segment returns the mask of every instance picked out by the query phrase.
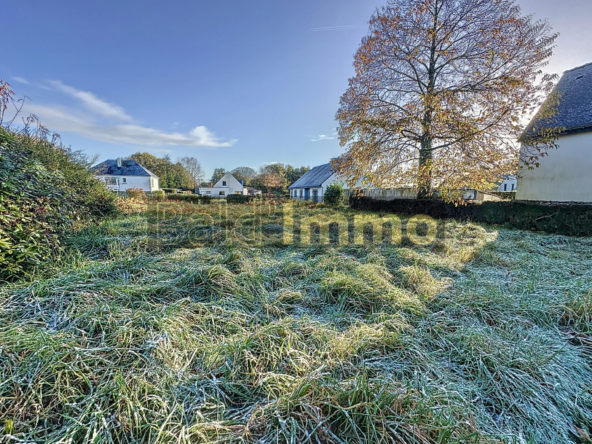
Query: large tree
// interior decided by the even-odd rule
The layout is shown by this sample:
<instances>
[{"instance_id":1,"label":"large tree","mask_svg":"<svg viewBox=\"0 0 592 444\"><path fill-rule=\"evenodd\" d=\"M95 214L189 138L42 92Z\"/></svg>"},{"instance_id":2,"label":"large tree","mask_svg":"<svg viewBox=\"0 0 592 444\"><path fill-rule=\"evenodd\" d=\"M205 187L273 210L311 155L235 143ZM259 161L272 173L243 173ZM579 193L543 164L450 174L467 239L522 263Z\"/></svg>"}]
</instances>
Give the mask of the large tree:
<instances>
[{"instance_id":1,"label":"large tree","mask_svg":"<svg viewBox=\"0 0 592 444\"><path fill-rule=\"evenodd\" d=\"M223 168L216 168L214 171L210 181L212 186L213 186L226 174L226 170Z\"/></svg>"},{"instance_id":2,"label":"large tree","mask_svg":"<svg viewBox=\"0 0 592 444\"><path fill-rule=\"evenodd\" d=\"M253 181L257 175L257 172L253 168L247 167L238 167L231 171L234 177L238 180L244 180L247 185L251 185Z\"/></svg>"},{"instance_id":3,"label":"large tree","mask_svg":"<svg viewBox=\"0 0 592 444\"><path fill-rule=\"evenodd\" d=\"M535 21L529 16L524 17L513 0L389 0L387 5L377 10L371 19L369 35L364 38L354 60L356 74L342 98L337 116L341 145L347 147L347 153L334 162L334 166L354 184L361 179L378 187L416 186L420 191L420 197L428 197L434 190L452 199L455 191L464 188L485 189L502 175L516 172L519 149L517 141L526 121L552 87L554 76L544 75L542 71L552 53L556 36L546 21Z\"/></svg>"},{"instance_id":4,"label":"large tree","mask_svg":"<svg viewBox=\"0 0 592 444\"><path fill-rule=\"evenodd\" d=\"M287 165L286 168L287 183L290 185L297 181L303 175L310 170L310 167L302 167L296 168L290 165Z\"/></svg>"},{"instance_id":5,"label":"large tree","mask_svg":"<svg viewBox=\"0 0 592 444\"><path fill-rule=\"evenodd\" d=\"M198 160L194 157L185 156L179 159L179 163L188 171L191 176L193 180L193 186L194 188L202 182L204 178L204 173Z\"/></svg>"},{"instance_id":6,"label":"large tree","mask_svg":"<svg viewBox=\"0 0 592 444\"><path fill-rule=\"evenodd\" d=\"M161 188L174 188L189 189L194 187L194 179L190 173L180 162L172 163L170 156L165 155L162 159L148 153L142 153L138 152L129 157L142 165L159 177L159 183Z\"/></svg>"},{"instance_id":7,"label":"large tree","mask_svg":"<svg viewBox=\"0 0 592 444\"><path fill-rule=\"evenodd\" d=\"M283 192L287 184L286 170L283 164L279 163L275 163L260 167L258 176L254 180L255 185L264 188L268 194L270 191Z\"/></svg>"}]
</instances>

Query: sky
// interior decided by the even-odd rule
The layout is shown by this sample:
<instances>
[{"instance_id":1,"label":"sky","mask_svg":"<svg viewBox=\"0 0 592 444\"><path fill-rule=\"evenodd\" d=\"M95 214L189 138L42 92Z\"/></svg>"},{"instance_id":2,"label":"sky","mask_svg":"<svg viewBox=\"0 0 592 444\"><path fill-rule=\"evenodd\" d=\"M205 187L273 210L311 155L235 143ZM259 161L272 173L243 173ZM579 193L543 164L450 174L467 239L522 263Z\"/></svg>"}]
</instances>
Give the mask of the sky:
<instances>
[{"instance_id":1,"label":"sky","mask_svg":"<svg viewBox=\"0 0 592 444\"><path fill-rule=\"evenodd\" d=\"M168 154L174 160L183 156L196 156L209 177L215 168L257 167L274 162L311 167L325 163L343 152L336 135L337 124L334 117L353 71L353 56L367 30L370 15L387 0L166 0L104 0L98 1L62 0L0 0L2 51L0 59L0 78L10 83L19 97L27 97L23 115L34 113L45 126L61 135L63 143L104 159L128 156L139 151L161 156ZM548 71L558 73L592 61L592 0L517 0L525 14L532 14L538 19L548 19L560 36Z\"/></svg>"}]
</instances>

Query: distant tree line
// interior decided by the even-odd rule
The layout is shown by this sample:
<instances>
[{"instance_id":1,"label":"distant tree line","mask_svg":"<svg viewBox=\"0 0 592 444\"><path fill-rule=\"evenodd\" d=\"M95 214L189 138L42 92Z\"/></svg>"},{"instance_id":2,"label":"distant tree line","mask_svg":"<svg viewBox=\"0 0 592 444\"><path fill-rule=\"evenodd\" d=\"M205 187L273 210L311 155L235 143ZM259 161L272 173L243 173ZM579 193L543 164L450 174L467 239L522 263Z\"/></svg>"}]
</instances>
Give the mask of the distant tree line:
<instances>
[{"instance_id":1,"label":"distant tree line","mask_svg":"<svg viewBox=\"0 0 592 444\"><path fill-rule=\"evenodd\" d=\"M222 178L227 171L223 168L216 168L209 181L205 180L203 170L198 160L194 157L181 157L174 163L169 155L157 157L148 153L138 152L129 157L159 177L160 188L171 188L191 190L198 186L211 187ZM295 167L278 163L265 165L256 170L250 167L239 167L230 171L237 180L244 180L247 186L251 186L266 193L277 193L282 194L286 192L288 187L308 171L309 167Z\"/></svg>"},{"instance_id":2,"label":"distant tree line","mask_svg":"<svg viewBox=\"0 0 592 444\"><path fill-rule=\"evenodd\" d=\"M280 163L275 163L260 167L258 171L249 167L239 167L230 171L237 180L244 180L247 186L251 186L266 193L278 193L282 194L286 192L288 187L311 169L307 166L298 168ZM212 186L222 178L227 171L223 168L216 168L213 173L209 182L202 183L202 186L208 187Z\"/></svg>"},{"instance_id":3,"label":"distant tree line","mask_svg":"<svg viewBox=\"0 0 592 444\"><path fill-rule=\"evenodd\" d=\"M193 189L203 180L203 171L199 162L195 157L181 157L175 164L168 154L160 158L148 153L141 153L139 152L132 155L130 158L146 168L159 177L160 188Z\"/></svg>"}]
</instances>

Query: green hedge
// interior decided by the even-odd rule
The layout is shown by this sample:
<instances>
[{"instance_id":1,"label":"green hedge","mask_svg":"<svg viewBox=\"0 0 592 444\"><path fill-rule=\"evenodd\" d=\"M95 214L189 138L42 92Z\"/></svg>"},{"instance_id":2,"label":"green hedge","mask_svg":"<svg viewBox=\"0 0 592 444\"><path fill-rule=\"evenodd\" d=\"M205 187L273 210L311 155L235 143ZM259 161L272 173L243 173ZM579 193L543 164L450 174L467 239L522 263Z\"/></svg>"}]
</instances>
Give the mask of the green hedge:
<instances>
[{"instance_id":1,"label":"green hedge","mask_svg":"<svg viewBox=\"0 0 592 444\"><path fill-rule=\"evenodd\" d=\"M44 137L37 137L26 128L19 132L0 128L0 280L13 279L53 257L62 250L61 241L72 230L117 213L114 194L87 169L91 160L82 153L63 146L55 138L51 141Z\"/></svg>"},{"instance_id":2,"label":"green hedge","mask_svg":"<svg viewBox=\"0 0 592 444\"><path fill-rule=\"evenodd\" d=\"M362 196L351 196L350 203L352 208L366 211L409 214L423 214L439 219L455 219L461 221L470 221L509 226L525 230L546 232L571 236L592 236L592 205L576 204L546 204L509 201L485 202L481 204L471 203L464 205L456 205L438 200L397 199L389 201L377 200Z\"/></svg>"},{"instance_id":3,"label":"green hedge","mask_svg":"<svg viewBox=\"0 0 592 444\"><path fill-rule=\"evenodd\" d=\"M494 191L488 193L491 194L505 200L515 200L516 198L516 191Z\"/></svg>"},{"instance_id":4,"label":"green hedge","mask_svg":"<svg viewBox=\"0 0 592 444\"><path fill-rule=\"evenodd\" d=\"M199 195L189 194L167 194L166 198L169 200L180 201L187 202L195 204L199 204L200 202L200 197Z\"/></svg>"},{"instance_id":5,"label":"green hedge","mask_svg":"<svg viewBox=\"0 0 592 444\"><path fill-rule=\"evenodd\" d=\"M65 180L61 174L48 171L40 162L20 152L10 151L0 147L0 280L6 280L17 276L48 259L61 250L60 240L64 234L68 232L78 216L76 201L72 198Z\"/></svg>"},{"instance_id":6,"label":"green hedge","mask_svg":"<svg viewBox=\"0 0 592 444\"><path fill-rule=\"evenodd\" d=\"M228 203L240 203L238 204L245 203L249 203L253 201L254 197L250 195L245 195L231 194L226 197L227 204Z\"/></svg>"}]
</instances>

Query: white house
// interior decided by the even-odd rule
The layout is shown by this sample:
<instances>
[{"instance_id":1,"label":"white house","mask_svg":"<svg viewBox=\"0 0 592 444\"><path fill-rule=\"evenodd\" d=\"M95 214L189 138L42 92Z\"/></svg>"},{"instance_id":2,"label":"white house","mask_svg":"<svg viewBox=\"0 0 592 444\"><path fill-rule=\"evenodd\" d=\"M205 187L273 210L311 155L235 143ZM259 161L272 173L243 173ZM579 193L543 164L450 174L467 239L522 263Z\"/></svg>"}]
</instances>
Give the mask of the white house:
<instances>
[{"instance_id":1,"label":"white house","mask_svg":"<svg viewBox=\"0 0 592 444\"><path fill-rule=\"evenodd\" d=\"M517 177L514 175L509 175L502 177L503 181L499 184L497 191L503 192L508 191L515 191L517 188Z\"/></svg>"},{"instance_id":2,"label":"white house","mask_svg":"<svg viewBox=\"0 0 592 444\"><path fill-rule=\"evenodd\" d=\"M212 187L202 187L196 188L196 193L198 194L211 196L213 198L224 198L230 194L234 194L247 195L249 191L245 181L237 180L229 171Z\"/></svg>"},{"instance_id":3,"label":"white house","mask_svg":"<svg viewBox=\"0 0 592 444\"><path fill-rule=\"evenodd\" d=\"M348 189L347 184L339 180L335 172L332 171L330 163L312 168L289 187L290 195L293 200L310 200L314 202L322 202L326 190L328 186L335 182L339 183L346 189Z\"/></svg>"},{"instance_id":4,"label":"white house","mask_svg":"<svg viewBox=\"0 0 592 444\"><path fill-rule=\"evenodd\" d=\"M124 159L119 158L115 160L111 159L103 162L97 165L92 169L98 179L104 181L110 190L124 192L131 188L137 188L147 192L159 190L159 178L154 174L134 160Z\"/></svg>"},{"instance_id":5,"label":"white house","mask_svg":"<svg viewBox=\"0 0 592 444\"><path fill-rule=\"evenodd\" d=\"M558 149L549 151L547 156L539 158L539 167L530 170L522 165L519 172L516 196L518 200L569 202L592 202L592 63L565 72L555 89L558 94L559 101L553 118L542 119L535 117L526 130L526 137L534 135L543 128L561 128L562 132L557 141ZM524 145L522 150L528 150L528 145Z\"/></svg>"}]
</instances>

